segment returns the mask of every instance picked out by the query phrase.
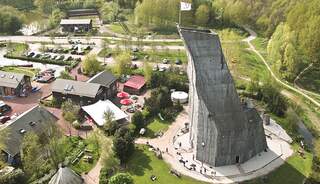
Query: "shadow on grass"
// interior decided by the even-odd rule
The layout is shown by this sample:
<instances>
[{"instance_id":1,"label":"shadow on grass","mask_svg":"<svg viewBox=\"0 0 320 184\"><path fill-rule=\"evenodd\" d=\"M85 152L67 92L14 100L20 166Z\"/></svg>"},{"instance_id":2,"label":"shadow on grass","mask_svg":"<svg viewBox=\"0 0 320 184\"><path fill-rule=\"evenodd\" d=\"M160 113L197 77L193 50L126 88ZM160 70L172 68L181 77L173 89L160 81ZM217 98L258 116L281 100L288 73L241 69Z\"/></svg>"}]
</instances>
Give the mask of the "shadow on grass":
<instances>
[{"instance_id":1,"label":"shadow on grass","mask_svg":"<svg viewBox=\"0 0 320 184\"><path fill-rule=\"evenodd\" d=\"M128 172L133 175L142 176L145 174L145 170L152 170L152 168L150 165L151 159L148 155L144 153L144 150L146 150L149 148L146 146L138 146L140 147L136 147L134 152L132 155L130 160L128 164Z\"/></svg>"},{"instance_id":2,"label":"shadow on grass","mask_svg":"<svg viewBox=\"0 0 320 184\"><path fill-rule=\"evenodd\" d=\"M309 165L305 163L308 162L302 158L302 157L298 155L294 155L294 156L290 158L282 165L277 169L268 174L268 175L260 177L250 181L243 182L243 184L300 184L304 181L308 174L307 173L309 169L308 170Z\"/></svg>"}]
</instances>

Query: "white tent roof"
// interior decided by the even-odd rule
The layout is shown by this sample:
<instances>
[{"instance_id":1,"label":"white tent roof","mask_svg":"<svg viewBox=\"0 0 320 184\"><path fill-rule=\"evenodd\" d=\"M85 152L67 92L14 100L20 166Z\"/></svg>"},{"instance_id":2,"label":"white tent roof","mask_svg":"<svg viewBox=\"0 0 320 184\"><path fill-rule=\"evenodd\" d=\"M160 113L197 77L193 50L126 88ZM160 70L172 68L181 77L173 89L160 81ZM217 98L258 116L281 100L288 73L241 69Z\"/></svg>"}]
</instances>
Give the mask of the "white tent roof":
<instances>
[{"instance_id":1,"label":"white tent roof","mask_svg":"<svg viewBox=\"0 0 320 184\"><path fill-rule=\"evenodd\" d=\"M111 111L113 114L114 118L113 120L115 121L123 119L128 117L129 116L125 113L109 100L103 101L100 100L94 104L86 106L83 106L82 109L100 126L104 125L105 122L104 117L104 113L108 111Z\"/></svg>"}]
</instances>

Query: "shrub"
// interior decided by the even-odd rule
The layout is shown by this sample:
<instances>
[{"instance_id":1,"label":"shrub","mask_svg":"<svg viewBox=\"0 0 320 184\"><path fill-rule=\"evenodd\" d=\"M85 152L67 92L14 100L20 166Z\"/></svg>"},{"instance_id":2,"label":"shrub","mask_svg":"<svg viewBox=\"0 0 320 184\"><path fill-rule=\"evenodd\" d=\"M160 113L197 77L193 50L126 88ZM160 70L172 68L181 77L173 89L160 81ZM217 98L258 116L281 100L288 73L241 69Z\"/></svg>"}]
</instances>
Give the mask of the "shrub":
<instances>
[{"instance_id":1,"label":"shrub","mask_svg":"<svg viewBox=\"0 0 320 184\"><path fill-rule=\"evenodd\" d=\"M129 174L123 173L119 173L115 175L110 178L109 183L110 184L133 184L133 180L131 176Z\"/></svg>"},{"instance_id":2,"label":"shrub","mask_svg":"<svg viewBox=\"0 0 320 184\"><path fill-rule=\"evenodd\" d=\"M137 111L137 113L136 111L132 117L131 121L134 126L135 124L135 132L137 132L142 128L145 126L145 119L143 114L141 113L143 112Z\"/></svg>"},{"instance_id":3,"label":"shrub","mask_svg":"<svg viewBox=\"0 0 320 184\"><path fill-rule=\"evenodd\" d=\"M22 184L26 183L25 177L25 173L20 169L17 169L8 174L4 175L0 177L0 183L7 184L18 184L16 183Z\"/></svg>"}]
</instances>

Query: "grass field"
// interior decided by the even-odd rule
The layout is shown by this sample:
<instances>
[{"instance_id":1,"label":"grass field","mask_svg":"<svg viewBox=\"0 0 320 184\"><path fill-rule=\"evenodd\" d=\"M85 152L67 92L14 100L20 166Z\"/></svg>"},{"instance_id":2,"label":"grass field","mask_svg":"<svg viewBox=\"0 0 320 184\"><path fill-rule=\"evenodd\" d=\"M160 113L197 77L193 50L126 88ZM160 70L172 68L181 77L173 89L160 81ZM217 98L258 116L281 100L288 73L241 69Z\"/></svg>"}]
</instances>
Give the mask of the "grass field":
<instances>
[{"instance_id":1,"label":"grass field","mask_svg":"<svg viewBox=\"0 0 320 184\"><path fill-rule=\"evenodd\" d=\"M161 121L161 120L157 118L155 119L150 123L148 125L146 128L147 131L146 132L145 137L154 138L155 138L155 135L154 134L161 131L161 132L165 133L164 132L169 129L168 128L171 123L170 123L166 121Z\"/></svg>"},{"instance_id":2,"label":"grass field","mask_svg":"<svg viewBox=\"0 0 320 184\"><path fill-rule=\"evenodd\" d=\"M312 153L306 153L306 158L304 159L296 153L294 153L294 155L288 159L286 163L281 166L276 170L272 172L268 175L262 178L260 178L247 182L243 182L246 184L261 184L265 183L272 184L301 184L305 177L306 178L311 173L312 157ZM298 149L298 145L293 145L294 149L296 150Z\"/></svg>"},{"instance_id":3,"label":"grass field","mask_svg":"<svg viewBox=\"0 0 320 184\"><path fill-rule=\"evenodd\" d=\"M163 184L206 184L203 182L197 181L191 178L184 176L179 178L169 173L170 169L170 166L166 164L163 160L158 159L153 152L148 151L148 146L138 146L128 162L128 173L134 178L134 183L139 184L148 184L152 183ZM151 175L156 175L157 179L154 183L150 179Z\"/></svg>"},{"instance_id":4,"label":"grass field","mask_svg":"<svg viewBox=\"0 0 320 184\"><path fill-rule=\"evenodd\" d=\"M265 66L261 60L256 54L251 51L247 49L247 45L244 43L225 43L224 45L223 43L224 53L227 59L229 68L232 72L234 76L248 77L248 78L256 76L260 78L261 78L265 77L268 73L268 72Z\"/></svg>"},{"instance_id":5,"label":"grass field","mask_svg":"<svg viewBox=\"0 0 320 184\"><path fill-rule=\"evenodd\" d=\"M114 24L110 24L108 27L111 31L119 34L123 34L126 35L127 34L120 25L121 24L115 23Z\"/></svg>"},{"instance_id":6,"label":"grass field","mask_svg":"<svg viewBox=\"0 0 320 184\"><path fill-rule=\"evenodd\" d=\"M151 50L148 50L144 51L140 51L133 54L139 58L137 59L142 60L146 57L144 56L149 56L149 58L148 60L152 62L160 63L164 60L162 59L168 59L169 61L168 65L169 64L175 64L176 59L178 59L182 61L182 63L187 63L187 58L186 53L185 51L167 50L163 50L159 51L157 50L155 51ZM111 49L109 48L107 49L102 49L98 54L99 57L104 57L107 53L111 53L114 55L118 53L115 53L115 49Z\"/></svg>"},{"instance_id":7,"label":"grass field","mask_svg":"<svg viewBox=\"0 0 320 184\"><path fill-rule=\"evenodd\" d=\"M99 147L97 147L98 145L93 143L90 139L83 140L77 137L73 137L69 138L66 138L66 144L65 146L68 151L68 157L70 162L76 158L79 153L85 149L90 150L93 152L89 154L93 156L93 160L91 163L83 161L83 156L81 157L79 161L78 161L73 164L70 163L73 170L79 174L90 171L95 165L97 161L99 158Z\"/></svg>"},{"instance_id":8,"label":"grass field","mask_svg":"<svg viewBox=\"0 0 320 184\"><path fill-rule=\"evenodd\" d=\"M24 74L28 76L33 77L39 72L39 69L32 68L26 67L2 67L4 68L0 68L1 71L11 72L15 73L19 73Z\"/></svg>"},{"instance_id":9,"label":"grass field","mask_svg":"<svg viewBox=\"0 0 320 184\"><path fill-rule=\"evenodd\" d=\"M20 56L27 51L27 50L29 46L27 44L23 43L8 43L7 47L7 51L9 55Z\"/></svg>"},{"instance_id":10,"label":"grass field","mask_svg":"<svg viewBox=\"0 0 320 184\"><path fill-rule=\"evenodd\" d=\"M149 56L149 60L153 62L162 62L163 59L168 59L169 61L168 65L169 63L174 64L174 63L176 59L180 59L182 62L183 63L187 63L187 59L186 52L184 51L163 50L160 51L146 50L148 51L140 51L134 54L140 59L144 59L144 57L148 55Z\"/></svg>"},{"instance_id":11,"label":"grass field","mask_svg":"<svg viewBox=\"0 0 320 184\"><path fill-rule=\"evenodd\" d=\"M319 66L315 66L311 68L304 73L297 82L300 86L307 90L309 90L320 94L320 68Z\"/></svg>"}]
</instances>

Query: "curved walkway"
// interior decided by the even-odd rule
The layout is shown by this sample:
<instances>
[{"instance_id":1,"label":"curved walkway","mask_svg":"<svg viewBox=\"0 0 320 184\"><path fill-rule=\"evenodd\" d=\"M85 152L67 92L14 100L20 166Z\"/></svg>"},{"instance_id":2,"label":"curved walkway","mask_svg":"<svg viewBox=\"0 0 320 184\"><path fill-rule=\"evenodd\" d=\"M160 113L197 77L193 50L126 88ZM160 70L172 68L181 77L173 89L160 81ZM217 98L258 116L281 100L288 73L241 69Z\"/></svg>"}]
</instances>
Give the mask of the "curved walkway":
<instances>
[{"instance_id":1,"label":"curved walkway","mask_svg":"<svg viewBox=\"0 0 320 184\"><path fill-rule=\"evenodd\" d=\"M267 68L273 78L279 83L283 86L301 95L312 102L315 105L319 108L320 108L320 104L318 101L311 97L302 90L295 87L293 87L284 82L275 75L270 66L265 59L261 54L259 51L257 51L255 47L251 42L252 41L257 38L257 34L251 29L249 27L245 26L244 29L250 33L250 36L242 41L248 42L247 43L252 51L259 56L259 57Z\"/></svg>"},{"instance_id":2,"label":"curved walkway","mask_svg":"<svg viewBox=\"0 0 320 184\"><path fill-rule=\"evenodd\" d=\"M84 179L84 183L87 184L99 184L100 174L100 172L102 168L101 161L101 157L96 164L95 167L86 174L83 174L82 177Z\"/></svg>"}]
</instances>

